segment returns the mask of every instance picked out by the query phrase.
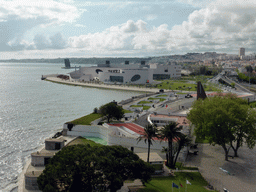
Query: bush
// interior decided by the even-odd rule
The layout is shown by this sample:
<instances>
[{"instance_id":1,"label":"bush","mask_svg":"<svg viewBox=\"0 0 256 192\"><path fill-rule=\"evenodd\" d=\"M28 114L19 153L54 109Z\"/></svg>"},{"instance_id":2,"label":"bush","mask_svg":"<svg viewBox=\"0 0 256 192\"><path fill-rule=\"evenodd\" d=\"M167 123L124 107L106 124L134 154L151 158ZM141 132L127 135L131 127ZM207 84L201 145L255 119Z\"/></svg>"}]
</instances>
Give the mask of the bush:
<instances>
[{"instance_id":1,"label":"bush","mask_svg":"<svg viewBox=\"0 0 256 192\"><path fill-rule=\"evenodd\" d=\"M98 113L98 108L96 108L98 107L94 108L93 113Z\"/></svg>"}]
</instances>

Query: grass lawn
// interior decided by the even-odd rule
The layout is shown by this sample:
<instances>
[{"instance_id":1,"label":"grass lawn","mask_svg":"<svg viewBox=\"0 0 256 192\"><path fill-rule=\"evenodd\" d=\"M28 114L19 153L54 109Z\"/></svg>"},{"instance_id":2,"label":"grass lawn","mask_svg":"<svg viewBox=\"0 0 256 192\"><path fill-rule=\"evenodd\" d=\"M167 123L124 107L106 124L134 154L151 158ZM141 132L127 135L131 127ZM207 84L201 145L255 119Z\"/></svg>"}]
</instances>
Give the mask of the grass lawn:
<instances>
[{"instance_id":1,"label":"grass lawn","mask_svg":"<svg viewBox=\"0 0 256 192\"><path fill-rule=\"evenodd\" d=\"M92 113L88 115L74 120L68 123L71 123L77 125L90 125L92 121L93 121L100 118L101 116L101 114L96 113Z\"/></svg>"},{"instance_id":2,"label":"grass lawn","mask_svg":"<svg viewBox=\"0 0 256 192\"><path fill-rule=\"evenodd\" d=\"M137 104L146 104L153 103L151 101L141 101Z\"/></svg>"},{"instance_id":3,"label":"grass lawn","mask_svg":"<svg viewBox=\"0 0 256 192\"><path fill-rule=\"evenodd\" d=\"M154 100L165 101L167 99L161 98L155 98L151 97L147 99L150 100Z\"/></svg>"},{"instance_id":4,"label":"grass lawn","mask_svg":"<svg viewBox=\"0 0 256 192\"><path fill-rule=\"evenodd\" d=\"M133 111L128 110L124 109L124 113L133 113Z\"/></svg>"},{"instance_id":5,"label":"grass lawn","mask_svg":"<svg viewBox=\"0 0 256 192\"><path fill-rule=\"evenodd\" d=\"M197 89L197 85L195 84L187 83L187 81L183 80L163 80L162 83L159 84L158 83L157 88L161 89L178 90L192 91L196 91ZM217 91L220 90L212 85L204 85L205 92L206 91ZM190 89L188 88L191 87Z\"/></svg>"},{"instance_id":6,"label":"grass lawn","mask_svg":"<svg viewBox=\"0 0 256 192\"><path fill-rule=\"evenodd\" d=\"M91 146L103 146L100 144L95 142L82 137L78 137L78 138L69 143L68 146L73 145L80 144L85 145L89 144Z\"/></svg>"},{"instance_id":7,"label":"grass lawn","mask_svg":"<svg viewBox=\"0 0 256 192\"><path fill-rule=\"evenodd\" d=\"M208 190L203 187L208 185L208 184L203 178L199 172L177 172L175 177L160 177L152 178L152 180L147 183L145 183L146 188L139 190L139 192L171 192L172 190L175 192L179 192L179 189L175 188L172 188L172 182L176 183L175 184L180 186L179 184L181 183L183 187L180 187L180 192L184 192L186 187L186 178L191 184L192 185L187 185L187 191L190 192L209 192Z\"/></svg>"},{"instance_id":8,"label":"grass lawn","mask_svg":"<svg viewBox=\"0 0 256 192\"><path fill-rule=\"evenodd\" d=\"M143 110L147 110L150 109L150 106L146 106L138 105L132 105L129 107L143 107Z\"/></svg>"}]
</instances>

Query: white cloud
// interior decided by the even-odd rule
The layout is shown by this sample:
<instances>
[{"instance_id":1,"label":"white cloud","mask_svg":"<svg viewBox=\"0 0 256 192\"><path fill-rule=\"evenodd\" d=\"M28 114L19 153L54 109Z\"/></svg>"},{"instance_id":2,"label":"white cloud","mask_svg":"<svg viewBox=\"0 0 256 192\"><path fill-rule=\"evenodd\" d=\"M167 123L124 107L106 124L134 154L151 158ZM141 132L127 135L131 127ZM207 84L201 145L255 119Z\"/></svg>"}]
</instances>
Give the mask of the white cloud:
<instances>
[{"instance_id":1,"label":"white cloud","mask_svg":"<svg viewBox=\"0 0 256 192\"><path fill-rule=\"evenodd\" d=\"M41 26L58 25L69 22L70 23L74 22L78 18L80 14L76 7L62 3L51 0L37 1L39 0L15 0L9 1L5 0L1 0L0 3L0 51L14 51L19 50L26 47L30 47L30 45L26 45L22 39L22 38L27 31L35 27ZM43 46L42 44L38 47Z\"/></svg>"},{"instance_id":2,"label":"white cloud","mask_svg":"<svg viewBox=\"0 0 256 192\"><path fill-rule=\"evenodd\" d=\"M176 45L181 45L188 50L190 46L196 50L226 50L229 46L230 51L234 51L238 49L238 47L247 45L249 49L252 48L251 43L247 42L255 42L254 38L256 34L256 24L255 20L256 16L255 7L256 9L256 4L251 1L218 1L211 4L206 8L193 12L189 17L182 25L173 27L171 31L172 38Z\"/></svg>"},{"instance_id":3,"label":"white cloud","mask_svg":"<svg viewBox=\"0 0 256 192\"><path fill-rule=\"evenodd\" d=\"M197 51L202 52L207 51L232 52L236 52L241 45L253 50L256 43L256 1L254 4L252 0L245 1L233 0L224 1L225 3L221 0L210 3L204 8L197 10L190 14L187 20L180 25L176 25L169 30L167 25L163 24L157 27L150 28L147 23L141 20L135 22L130 20L119 26L113 26L100 33L82 35L78 37L71 37L69 40L70 47L89 50L93 52L95 48L107 51L112 50L142 52L147 51L149 55L153 53L170 53Z\"/></svg>"},{"instance_id":4,"label":"white cloud","mask_svg":"<svg viewBox=\"0 0 256 192\"><path fill-rule=\"evenodd\" d=\"M46 49L50 47L50 41L43 35L38 34L38 36L37 34L34 38L34 44L36 49L41 50Z\"/></svg>"},{"instance_id":5,"label":"white cloud","mask_svg":"<svg viewBox=\"0 0 256 192\"><path fill-rule=\"evenodd\" d=\"M67 41L62 37L61 33L56 33L56 34L50 37L51 44L51 48L56 49L62 49L66 47Z\"/></svg>"},{"instance_id":6,"label":"white cloud","mask_svg":"<svg viewBox=\"0 0 256 192\"><path fill-rule=\"evenodd\" d=\"M249 49L256 51L256 11L256 4L255 0L249 0L245 1L237 0L215 0L204 4L201 9L192 12L187 19L180 25L173 26L172 28L166 24L160 24L155 27L149 26L145 21L139 20L135 21L131 20L119 25L110 27L100 32L83 34L84 35L70 37L66 41L60 33L50 37L43 35L36 35L33 42L27 42L22 39L22 35L29 29L39 24L46 25L54 23L60 23L67 22L61 17L70 5L65 5L63 10L61 6L57 10L55 5L50 8L43 7L42 12L37 13L39 7L30 5L33 7L19 8L18 6L0 7L0 50L10 50L8 51L27 49L40 49L46 52L50 49L59 49L58 52L62 54L66 51L67 53L78 54L87 53L94 56L105 55L127 55L143 55L171 54L191 52L218 51L216 52L230 52L237 53L238 48L242 46ZM73 17L70 16L68 21L73 22L79 16L74 13ZM66 13L71 15L77 9L71 6L70 13ZM189 1L190 3L201 2L203 1ZM83 27L83 25L76 24L77 27ZM5 14L6 9L11 14ZM30 14L23 13L30 11ZM45 2L52 2L51 0Z\"/></svg>"},{"instance_id":7,"label":"white cloud","mask_svg":"<svg viewBox=\"0 0 256 192\"><path fill-rule=\"evenodd\" d=\"M114 50L119 49L123 49L132 48L132 41L136 35L143 33L147 31L146 27L146 23L144 21L140 20L136 22L130 20L125 23L119 26L113 26L100 33L98 33L83 35L76 37L71 37L69 40L69 45L74 48L85 48L90 50L101 49Z\"/></svg>"},{"instance_id":8,"label":"white cloud","mask_svg":"<svg viewBox=\"0 0 256 192\"><path fill-rule=\"evenodd\" d=\"M28 48L31 49L43 50L46 49L62 49L66 47L67 43L67 41L62 37L61 33L56 33L55 35L51 36L48 39L45 35L39 34L37 34L34 38L33 43L30 44Z\"/></svg>"},{"instance_id":9,"label":"white cloud","mask_svg":"<svg viewBox=\"0 0 256 192\"><path fill-rule=\"evenodd\" d=\"M1 12L0 18L4 20L5 18L7 22L10 15L15 16L16 16L17 19L37 19L41 17L45 17L48 20L53 23L64 22L72 22L77 18L79 17L79 12L76 7L66 4L54 1L55 0L43 0L45 1L32 0L26 1L28 0L18 0L8 1L4 0L0 2Z\"/></svg>"}]
</instances>

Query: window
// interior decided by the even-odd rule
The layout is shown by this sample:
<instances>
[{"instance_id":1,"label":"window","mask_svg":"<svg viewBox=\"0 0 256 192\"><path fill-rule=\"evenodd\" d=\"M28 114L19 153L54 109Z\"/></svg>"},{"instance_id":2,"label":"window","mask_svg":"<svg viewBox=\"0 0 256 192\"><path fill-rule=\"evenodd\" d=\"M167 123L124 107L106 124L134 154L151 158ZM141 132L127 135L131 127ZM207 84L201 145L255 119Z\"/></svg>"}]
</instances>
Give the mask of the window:
<instances>
[{"instance_id":1,"label":"window","mask_svg":"<svg viewBox=\"0 0 256 192\"><path fill-rule=\"evenodd\" d=\"M168 72L168 69L165 69L165 72Z\"/></svg>"},{"instance_id":2,"label":"window","mask_svg":"<svg viewBox=\"0 0 256 192\"><path fill-rule=\"evenodd\" d=\"M123 76L110 76L110 81L115 82L119 82L123 83Z\"/></svg>"},{"instance_id":3,"label":"window","mask_svg":"<svg viewBox=\"0 0 256 192\"><path fill-rule=\"evenodd\" d=\"M60 150L61 148L61 147L60 143L55 143L55 150Z\"/></svg>"},{"instance_id":4,"label":"window","mask_svg":"<svg viewBox=\"0 0 256 192\"><path fill-rule=\"evenodd\" d=\"M169 79L170 79L170 75L164 74L153 74L153 79L156 80Z\"/></svg>"},{"instance_id":5,"label":"window","mask_svg":"<svg viewBox=\"0 0 256 192\"><path fill-rule=\"evenodd\" d=\"M135 75L131 78L132 83L133 82L138 80L142 77L141 76L137 74Z\"/></svg>"},{"instance_id":6,"label":"window","mask_svg":"<svg viewBox=\"0 0 256 192\"><path fill-rule=\"evenodd\" d=\"M99 72L104 72L100 69L96 69L95 71L98 75Z\"/></svg>"}]
</instances>

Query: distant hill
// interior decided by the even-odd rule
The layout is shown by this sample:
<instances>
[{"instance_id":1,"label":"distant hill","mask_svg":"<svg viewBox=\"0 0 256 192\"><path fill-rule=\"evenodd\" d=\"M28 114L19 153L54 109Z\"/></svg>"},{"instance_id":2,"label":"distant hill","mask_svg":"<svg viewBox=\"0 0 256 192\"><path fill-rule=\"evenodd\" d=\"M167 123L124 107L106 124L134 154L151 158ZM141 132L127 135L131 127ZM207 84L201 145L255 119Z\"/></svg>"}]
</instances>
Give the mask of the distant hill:
<instances>
[{"instance_id":1,"label":"distant hill","mask_svg":"<svg viewBox=\"0 0 256 192\"><path fill-rule=\"evenodd\" d=\"M105 64L106 60L110 61L110 63L125 63L123 62L128 61L131 63L140 63L141 61L145 61L147 62L151 60L151 58L113 58L108 57L104 58L69 58L71 64ZM66 58L58 58L54 59L18 59L4 60L0 60L0 62L25 63L57 63L64 64L64 59Z\"/></svg>"},{"instance_id":2,"label":"distant hill","mask_svg":"<svg viewBox=\"0 0 256 192\"><path fill-rule=\"evenodd\" d=\"M105 64L107 59L111 63L125 63L123 62L128 61L131 63L139 63L142 61L146 61L147 65L149 63L157 63L161 64L174 63L187 63L194 64L199 61L208 60L213 60L217 59L221 56L225 56L227 54L223 53L210 52L207 52L203 53L189 53L182 55L170 55L154 57L146 57L148 58L142 57L112 57L96 58L98 57L90 58L67 58L69 59L71 64ZM41 58L43 59L22 59L0 60L0 62L4 62L23 63L57 63L64 64L64 58L47 59Z\"/></svg>"}]
</instances>

